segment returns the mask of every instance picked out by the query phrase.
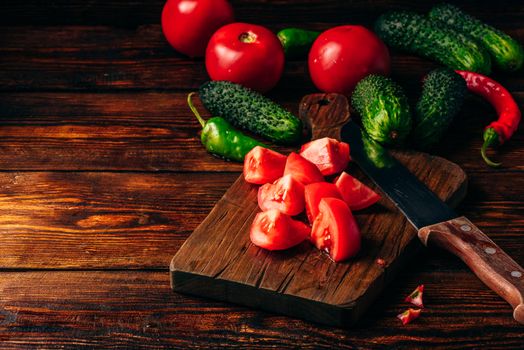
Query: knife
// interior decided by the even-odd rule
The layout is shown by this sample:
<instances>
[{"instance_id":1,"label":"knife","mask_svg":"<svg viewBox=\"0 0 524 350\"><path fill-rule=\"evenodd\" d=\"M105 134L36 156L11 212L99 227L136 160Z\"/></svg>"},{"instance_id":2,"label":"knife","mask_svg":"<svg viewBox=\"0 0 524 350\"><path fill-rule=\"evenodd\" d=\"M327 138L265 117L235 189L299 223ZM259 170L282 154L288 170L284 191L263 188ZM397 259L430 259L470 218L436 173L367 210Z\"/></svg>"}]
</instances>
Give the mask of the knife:
<instances>
[{"instance_id":1,"label":"knife","mask_svg":"<svg viewBox=\"0 0 524 350\"><path fill-rule=\"evenodd\" d=\"M517 322L524 324L524 269L520 266L478 228L465 217L457 214L393 157L379 144L368 137L364 133L356 123L351 120L342 127L341 134L341 139L350 144L351 157L405 216L418 232L418 236L424 245L433 245L443 248L463 260L469 267L484 283L508 302L514 308L513 316Z\"/></svg>"}]
</instances>

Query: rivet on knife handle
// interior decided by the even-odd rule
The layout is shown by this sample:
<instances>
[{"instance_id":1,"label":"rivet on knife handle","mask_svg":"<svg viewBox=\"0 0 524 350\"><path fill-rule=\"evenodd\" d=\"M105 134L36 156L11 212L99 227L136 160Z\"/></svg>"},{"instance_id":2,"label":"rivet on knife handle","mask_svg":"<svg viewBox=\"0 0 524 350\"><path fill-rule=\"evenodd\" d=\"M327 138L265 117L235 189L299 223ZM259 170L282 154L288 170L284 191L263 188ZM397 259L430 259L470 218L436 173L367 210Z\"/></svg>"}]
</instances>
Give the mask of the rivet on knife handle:
<instances>
[{"instance_id":1,"label":"rivet on knife handle","mask_svg":"<svg viewBox=\"0 0 524 350\"><path fill-rule=\"evenodd\" d=\"M524 269L518 264L490 239L465 217L460 217L455 219L425 227L418 231L418 236L425 245L436 245L447 250L462 259L479 278L488 286L503 298L514 308L514 319L524 325Z\"/></svg>"}]
</instances>

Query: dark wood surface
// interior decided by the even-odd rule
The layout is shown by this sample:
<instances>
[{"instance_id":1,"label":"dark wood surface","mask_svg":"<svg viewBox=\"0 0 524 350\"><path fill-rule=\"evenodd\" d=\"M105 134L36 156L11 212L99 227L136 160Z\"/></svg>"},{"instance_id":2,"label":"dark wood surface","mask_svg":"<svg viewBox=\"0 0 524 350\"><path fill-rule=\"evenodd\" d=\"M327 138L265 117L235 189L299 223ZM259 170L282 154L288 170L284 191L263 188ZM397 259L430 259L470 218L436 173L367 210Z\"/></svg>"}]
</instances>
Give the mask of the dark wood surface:
<instances>
[{"instance_id":1,"label":"dark wood surface","mask_svg":"<svg viewBox=\"0 0 524 350\"><path fill-rule=\"evenodd\" d=\"M174 294L170 288L168 266L172 256L236 179L242 166L208 156L199 144L198 124L185 107L184 95L207 78L201 60L189 60L171 50L162 37L158 21L163 1L92 0L26 1L8 0L0 2L0 251L0 348L7 348L219 348L415 348L434 346L457 348L523 348L523 328L512 319L510 306L480 282L459 259L437 249L427 249L411 262L379 297L356 329L343 330L205 299ZM521 129L496 155L505 165L500 169L488 169L478 156L482 129L496 114L482 100L472 97L435 153L460 165L469 176L469 193L458 209L519 263L524 264L524 134ZM377 15L389 8L427 9L435 2L302 0L296 1L236 0L237 19L264 24L275 30L291 24L320 29L347 22L370 24ZM463 8L524 41L524 3L520 1L462 1ZM288 62L283 79L270 96L296 113L302 95L315 92L302 62ZM393 75L416 99L420 77L436 64L408 55L393 51ZM403 298L424 282L426 311L415 323L403 327L395 316L408 307ZM524 70L514 74L493 74L512 92L521 108L524 104Z\"/></svg>"},{"instance_id":2,"label":"dark wood surface","mask_svg":"<svg viewBox=\"0 0 524 350\"><path fill-rule=\"evenodd\" d=\"M170 268L172 286L175 291L232 302L332 326L346 327L355 325L387 285L422 246L417 238L417 232L397 208L385 196L371 208L353 213L361 229L363 247L357 257L341 263L335 263L325 254L316 249L308 241L288 251L271 252L254 246L249 239L250 224L260 210L257 201L258 186L247 183L241 175L218 202L209 214L184 243L172 260ZM467 176L460 167L442 158L411 151L396 152L396 157L435 193L443 200L455 206L464 198L467 187ZM301 100L299 115L308 127L313 139L328 137L340 139L341 127L350 119L349 102L342 94L308 94ZM353 165L346 170L369 186L373 187L368 179ZM382 258L382 265L376 262Z\"/></svg>"}]
</instances>

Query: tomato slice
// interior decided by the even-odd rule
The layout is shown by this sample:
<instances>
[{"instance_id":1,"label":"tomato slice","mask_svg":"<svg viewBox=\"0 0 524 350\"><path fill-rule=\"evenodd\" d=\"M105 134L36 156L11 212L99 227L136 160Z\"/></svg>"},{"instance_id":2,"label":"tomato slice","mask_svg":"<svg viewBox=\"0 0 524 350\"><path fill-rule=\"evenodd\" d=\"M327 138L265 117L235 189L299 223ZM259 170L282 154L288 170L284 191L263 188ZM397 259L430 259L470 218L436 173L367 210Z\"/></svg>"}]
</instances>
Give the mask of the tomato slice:
<instances>
[{"instance_id":1,"label":"tomato slice","mask_svg":"<svg viewBox=\"0 0 524 350\"><path fill-rule=\"evenodd\" d=\"M296 153L292 152L287 158L287 159L284 171L284 175L290 174L298 181L305 185L312 183L325 181L320 171L315 165Z\"/></svg>"},{"instance_id":2,"label":"tomato slice","mask_svg":"<svg viewBox=\"0 0 524 350\"><path fill-rule=\"evenodd\" d=\"M300 155L311 162L315 164L324 176L339 173L346 168L350 160L350 149L349 144L337 140L332 138L325 137L325 138L315 140L303 145L300 151Z\"/></svg>"},{"instance_id":3,"label":"tomato slice","mask_svg":"<svg viewBox=\"0 0 524 350\"><path fill-rule=\"evenodd\" d=\"M321 199L330 197L334 198L343 199L339 192L337 188L334 184L326 182L318 182L305 186L304 192L307 218L312 225L319 211L318 206L321 200Z\"/></svg>"},{"instance_id":4,"label":"tomato slice","mask_svg":"<svg viewBox=\"0 0 524 350\"><path fill-rule=\"evenodd\" d=\"M351 210L358 210L366 208L377 202L382 197L370 188L355 178L343 171L340 176L336 178L334 182L341 194L343 199L347 203Z\"/></svg>"},{"instance_id":5,"label":"tomato slice","mask_svg":"<svg viewBox=\"0 0 524 350\"><path fill-rule=\"evenodd\" d=\"M250 238L253 244L269 250L281 250L290 248L304 241L310 234L310 228L305 224L292 218L276 209L272 209L267 211L258 213L253 221L250 232Z\"/></svg>"},{"instance_id":6,"label":"tomato slice","mask_svg":"<svg viewBox=\"0 0 524 350\"><path fill-rule=\"evenodd\" d=\"M271 209L277 209L282 212L289 215L296 215L302 212L305 206L304 199L304 186L290 175L286 175L273 183L266 184L260 187L258 193L258 203L260 208L264 211Z\"/></svg>"},{"instance_id":7,"label":"tomato slice","mask_svg":"<svg viewBox=\"0 0 524 350\"><path fill-rule=\"evenodd\" d=\"M322 251L326 251L335 262L342 261L357 254L360 248L361 242L361 235L357 224L348 206L343 200L335 198L323 198L319 204L319 212L313 224L311 235L311 240L316 247Z\"/></svg>"},{"instance_id":8,"label":"tomato slice","mask_svg":"<svg viewBox=\"0 0 524 350\"><path fill-rule=\"evenodd\" d=\"M272 182L283 176L284 170L286 163L287 157L277 152L260 146L256 146L251 151L246 154L244 161L244 166L243 170L245 181L254 184L263 184Z\"/></svg>"}]
</instances>

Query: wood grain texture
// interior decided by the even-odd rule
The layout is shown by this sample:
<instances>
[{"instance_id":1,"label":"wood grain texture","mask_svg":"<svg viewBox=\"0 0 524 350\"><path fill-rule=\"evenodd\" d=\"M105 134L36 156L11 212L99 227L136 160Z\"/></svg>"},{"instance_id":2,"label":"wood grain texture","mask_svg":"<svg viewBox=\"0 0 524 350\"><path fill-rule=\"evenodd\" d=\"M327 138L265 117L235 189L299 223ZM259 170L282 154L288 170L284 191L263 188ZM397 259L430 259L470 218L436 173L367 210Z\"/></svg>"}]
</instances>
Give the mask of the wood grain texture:
<instances>
[{"instance_id":1,"label":"wood grain texture","mask_svg":"<svg viewBox=\"0 0 524 350\"><path fill-rule=\"evenodd\" d=\"M388 199L382 198L379 205L355 215L361 229L364 244L358 256L343 263L335 263L326 255L305 242L291 250L272 252L254 246L249 239L250 224L259 210L257 200L258 187L248 183L240 176L174 256L170 266L172 287L175 291L204 296L251 306L331 325L344 326L353 325L361 316L399 269L413 254L417 247L416 232L409 224L407 220ZM398 159L443 200L455 206L464 197L466 189L466 175L458 166L443 159L419 153L397 153ZM301 117L311 129L311 135L317 138L340 135L340 128L349 118L349 106L346 97L334 94L317 94L304 97L300 105ZM385 260L385 267L376 263L379 258Z\"/></svg>"}]
</instances>

